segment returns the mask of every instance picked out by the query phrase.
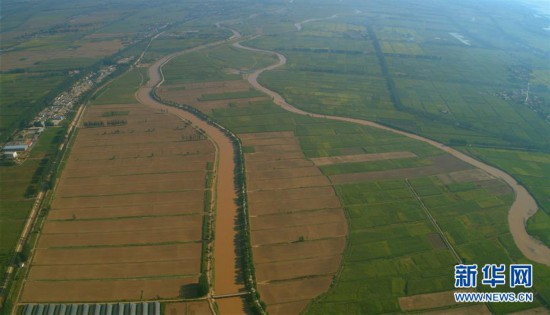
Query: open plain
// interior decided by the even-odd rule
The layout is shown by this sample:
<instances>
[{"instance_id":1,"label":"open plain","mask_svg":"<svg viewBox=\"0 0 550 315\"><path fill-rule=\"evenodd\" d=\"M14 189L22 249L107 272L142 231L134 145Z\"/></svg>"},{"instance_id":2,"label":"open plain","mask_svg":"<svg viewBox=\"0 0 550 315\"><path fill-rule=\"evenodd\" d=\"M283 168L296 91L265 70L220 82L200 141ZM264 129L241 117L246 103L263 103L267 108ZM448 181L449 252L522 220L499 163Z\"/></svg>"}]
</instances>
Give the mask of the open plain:
<instances>
[{"instance_id":1,"label":"open plain","mask_svg":"<svg viewBox=\"0 0 550 315\"><path fill-rule=\"evenodd\" d=\"M89 106L83 119L70 156L63 170L49 214L44 224L21 300L25 302L78 302L130 300L194 296L200 271L202 240L202 222L205 215L203 203L208 163L214 162L214 147L202 133L177 117L160 110L154 110L138 104ZM103 126L89 127L95 122L104 122ZM117 116L110 116L105 113L123 113Z\"/></svg>"},{"instance_id":2,"label":"open plain","mask_svg":"<svg viewBox=\"0 0 550 315\"><path fill-rule=\"evenodd\" d=\"M165 314L244 313L297 314L518 314L547 313L550 302L549 132L548 29L550 18L526 1L438 1L406 0L398 2L341 0L264 2L253 1L128 3L102 0L83 8L78 1L68 6L57 0L19 2L7 0L1 17L0 138L7 140L14 129L33 126L33 116L76 80L100 69L112 69L105 85L74 102L87 102L75 133L64 134L69 122L47 130L25 164L3 161L0 205L1 258L12 276L0 293L9 292L5 305L19 315L55 313L139 313L154 310ZM532 288L491 287L479 281L475 292L532 292L534 300L528 303L455 303L454 266L461 264L483 264L533 264ZM24 224L24 231L14 253L11 246ZM32 206L32 215L25 221L27 209Z\"/></svg>"}]
</instances>

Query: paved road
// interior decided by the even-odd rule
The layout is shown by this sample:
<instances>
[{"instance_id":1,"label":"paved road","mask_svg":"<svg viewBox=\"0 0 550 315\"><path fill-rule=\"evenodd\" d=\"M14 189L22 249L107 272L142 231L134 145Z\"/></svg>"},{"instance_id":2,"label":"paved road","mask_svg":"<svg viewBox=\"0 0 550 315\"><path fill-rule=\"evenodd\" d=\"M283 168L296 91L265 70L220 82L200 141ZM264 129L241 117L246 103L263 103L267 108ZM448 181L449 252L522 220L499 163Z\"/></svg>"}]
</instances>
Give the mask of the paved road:
<instances>
[{"instance_id":1,"label":"paved road","mask_svg":"<svg viewBox=\"0 0 550 315\"><path fill-rule=\"evenodd\" d=\"M278 63L269 66L258 70L248 76L249 83L256 89L270 95L275 103L284 109L293 113L307 116L354 123L384 130L427 143L444 151L473 166L483 170L495 177L503 180L512 188L515 193L516 197L508 213L508 220L511 233L517 246L524 255L531 260L545 265L550 266L550 249L538 240L528 234L525 227L526 221L539 210L536 202L526 189L522 186L512 177L503 171L475 159L465 154L445 145L435 141L418 135L387 127L371 121L359 119L311 113L301 110L286 102L282 96L275 92L258 83L258 76L265 71L272 70L286 64L286 57L279 53L273 51L258 49L241 45L239 42L232 45L238 48L261 53L266 53L278 56Z\"/></svg>"}]
</instances>

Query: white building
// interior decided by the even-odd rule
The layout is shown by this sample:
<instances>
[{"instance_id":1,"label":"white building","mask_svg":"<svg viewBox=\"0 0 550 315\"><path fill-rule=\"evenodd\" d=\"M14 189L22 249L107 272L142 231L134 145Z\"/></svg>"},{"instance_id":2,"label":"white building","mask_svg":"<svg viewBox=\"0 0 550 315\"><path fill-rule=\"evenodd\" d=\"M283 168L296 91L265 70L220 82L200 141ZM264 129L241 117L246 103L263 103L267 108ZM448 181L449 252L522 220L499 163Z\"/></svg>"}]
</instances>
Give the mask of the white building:
<instances>
[{"instance_id":1,"label":"white building","mask_svg":"<svg viewBox=\"0 0 550 315\"><path fill-rule=\"evenodd\" d=\"M9 142L2 148L4 152L5 151L13 152L16 151L25 151L29 148L29 144L24 142Z\"/></svg>"}]
</instances>

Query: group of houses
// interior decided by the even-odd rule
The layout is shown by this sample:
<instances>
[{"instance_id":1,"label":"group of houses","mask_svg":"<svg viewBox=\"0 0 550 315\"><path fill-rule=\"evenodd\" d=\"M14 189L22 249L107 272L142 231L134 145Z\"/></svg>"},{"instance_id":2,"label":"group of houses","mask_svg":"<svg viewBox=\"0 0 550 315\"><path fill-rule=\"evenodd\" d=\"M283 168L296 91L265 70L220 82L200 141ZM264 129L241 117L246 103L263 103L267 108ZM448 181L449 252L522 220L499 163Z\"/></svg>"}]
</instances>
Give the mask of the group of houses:
<instances>
[{"instance_id":1,"label":"group of houses","mask_svg":"<svg viewBox=\"0 0 550 315\"><path fill-rule=\"evenodd\" d=\"M13 160L19 158L23 154L28 151L37 140L44 131L44 127L32 127L21 130L17 135L14 141L11 141L5 144L2 148L2 154L5 159L11 159Z\"/></svg>"}]
</instances>

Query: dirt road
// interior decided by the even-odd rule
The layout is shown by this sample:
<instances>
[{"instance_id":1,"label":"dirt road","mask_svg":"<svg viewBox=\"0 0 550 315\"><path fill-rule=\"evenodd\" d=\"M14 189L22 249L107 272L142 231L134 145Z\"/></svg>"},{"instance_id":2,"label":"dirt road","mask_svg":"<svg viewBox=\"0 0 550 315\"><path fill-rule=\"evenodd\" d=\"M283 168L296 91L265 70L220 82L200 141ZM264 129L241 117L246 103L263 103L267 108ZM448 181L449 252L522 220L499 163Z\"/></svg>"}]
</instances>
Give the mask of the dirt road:
<instances>
[{"instance_id":1,"label":"dirt road","mask_svg":"<svg viewBox=\"0 0 550 315\"><path fill-rule=\"evenodd\" d=\"M234 149L231 141L218 129L210 125L188 112L177 108L164 105L153 99L150 95L151 90L165 81L161 71L162 66L176 56L223 43L223 40L177 53L169 55L157 61L148 69L149 81L136 93L136 97L140 103L155 108L164 110L190 122L195 126L203 130L217 147L216 192L215 198L217 207L217 211L215 227L214 260L214 293L219 295L235 293L246 290L244 284L239 280L240 270L237 258L237 247L239 243L235 241L239 227L236 223L238 211L235 201L237 197L234 182L234 172L235 168L234 157ZM226 314L244 313L244 299L240 298L234 299L227 299L219 305L220 312Z\"/></svg>"},{"instance_id":2,"label":"dirt road","mask_svg":"<svg viewBox=\"0 0 550 315\"><path fill-rule=\"evenodd\" d=\"M483 170L495 177L503 180L514 190L516 197L509 211L508 220L511 233L517 246L524 255L531 260L545 265L550 266L550 249L542 243L528 234L525 227L525 223L530 217L536 213L538 207L534 199L523 186L519 185L517 181L508 174L496 168L475 159L452 148L427 138L414 134L387 127L371 121L359 119L311 113L299 109L287 103L282 96L258 83L258 76L265 71L272 70L286 64L286 56L276 52L243 46L239 43L235 43L232 45L238 48L261 53L276 55L279 61L277 63L256 71L248 76L248 81L254 88L271 96L275 104L290 112L311 117L322 118L359 124L376 128L388 131L427 143L444 151L463 161Z\"/></svg>"}]
</instances>

